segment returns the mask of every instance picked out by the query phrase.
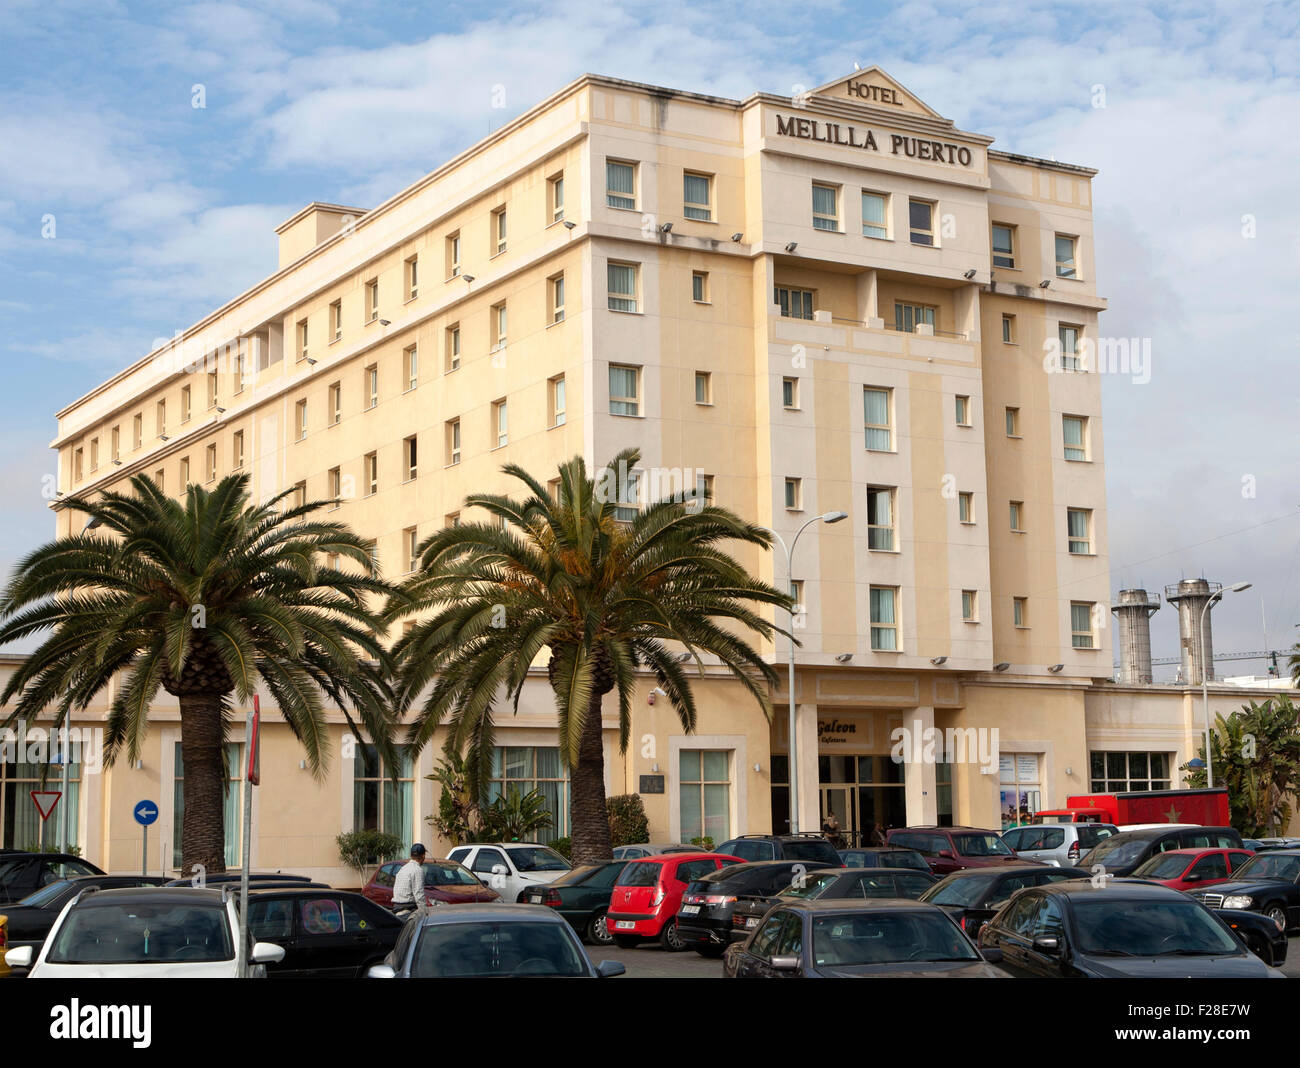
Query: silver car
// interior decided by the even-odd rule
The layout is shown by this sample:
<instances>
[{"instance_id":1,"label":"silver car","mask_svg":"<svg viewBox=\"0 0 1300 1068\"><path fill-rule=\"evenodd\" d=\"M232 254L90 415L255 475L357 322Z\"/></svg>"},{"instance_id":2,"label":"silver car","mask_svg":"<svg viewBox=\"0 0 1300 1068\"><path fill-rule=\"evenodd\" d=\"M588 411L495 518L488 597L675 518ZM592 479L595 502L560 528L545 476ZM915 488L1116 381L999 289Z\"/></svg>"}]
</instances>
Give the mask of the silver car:
<instances>
[{"instance_id":1,"label":"silver car","mask_svg":"<svg viewBox=\"0 0 1300 1068\"><path fill-rule=\"evenodd\" d=\"M1088 822L1032 825L1024 825L1002 832L1001 838L1019 857L1043 862L1060 867L1074 866L1099 842L1118 833L1118 827L1109 824Z\"/></svg>"}]
</instances>

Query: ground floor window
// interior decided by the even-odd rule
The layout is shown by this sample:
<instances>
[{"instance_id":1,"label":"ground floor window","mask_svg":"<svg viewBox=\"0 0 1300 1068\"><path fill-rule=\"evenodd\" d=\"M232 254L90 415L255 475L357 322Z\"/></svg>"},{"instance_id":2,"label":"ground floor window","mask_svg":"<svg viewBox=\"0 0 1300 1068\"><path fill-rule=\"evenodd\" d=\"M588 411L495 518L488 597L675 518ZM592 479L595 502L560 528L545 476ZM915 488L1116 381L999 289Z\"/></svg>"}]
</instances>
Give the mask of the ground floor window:
<instances>
[{"instance_id":1,"label":"ground floor window","mask_svg":"<svg viewBox=\"0 0 1300 1068\"><path fill-rule=\"evenodd\" d=\"M552 826L533 834L534 841L545 844L570 835L570 800L568 775L562 764L559 747L494 747L491 776L488 786L488 799L493 800L507 793L525 794L534 791L540 793L552 818Z\"/></svg>"},{"instance_id":2,"label":"ground floor window","mask_svg":"<svg viewBox=\"0 0 1300 1068\"><path fill-rule=\"evenodd\" d=\"M903 764L894 762L890 756L827 754L818 758L818 782L815 787L800 783L800 790L817 789L819 797L819 819L824 822L833 811L846 845L870 846L878 827L882 835L891 828L907 826ZM772 827L775 834L787 833L789 829L789 801L788 756L774 754L771 759L772 783ZM820 831L821 823L816 827L801 827L801 831Z\"/></svg>"},{"instance_id":3,"label":"ground floor window","mask_svg":"<svg viewBox=\"0 0 1300 1068\"><path fill-rule=\"evenodd\" d=\"M679 780L682 841L688 843L697 838L711 838L716 845L731 836L730 787L731 752L726 750L681 750L679 760Z\"/></svg>"},{"instance_id":4,"label":"ground floor window","mask_svg":"<svg viewBox=\"0 0 1300 1068\"><path fill-rule=\"evenodd\" d=\"M0 761L0 847L29 850L41 849L61 851L63 845L59 841L62 811L66 805L68 842L75 845L78 841L79 788L81 775L80 764L75 762L69 765L69 795L59 798L48 819L43 822L31 795L31 791L59 791L61 787L61 765L57 764Z\"/></svg>"},{"instance_id":5,"label":"ground floor window","mask_svg":"<svg viewBox=\"0 0 1300 1068\"><path fill-rule=\"evenodd\" d=\"M1092 752L1090 756L1090 790L1095 793L1110 793L1132 791L1167 790L1171 788L1172 754L1152 752Z\"/></svg>"},{"instance_id":6,"label":"ground floor window","mask_svg":"<svg viewBox=\"0 0 1300 1068\"><path fill-rule=\"evenodd\" d=\"M1031 822L1033 816L1041 807L1041 790L1040 759L1038 754L1017 754L1000 755L1000 810L1003 829Z\"/></svg>"},{"instance_id":7,"label":"ground floor window","mask_svg":"<svg viewBox=\"0 0 1300 1068\"><path fill-rule=\"evenodd\" d=\"M223 750L226 774L223 805L224 841L225 864L229 867L238 867L242 862L241 852L243 743L224 743ZM184 773L181 742L177 741L174 752L174 788L173 851L172 867L179 869L183 861L182 840L184 809L183 779Z\"/></svg>"},{"instance_id":8,"label":"ground floor window","mask_svg":"<svg viewBox=\"0 0 1300 1068\"><path fill-rule=\"evenodd\" d=\"M939 826L953 826L952 782L953 778L951 763L939 762L936 766L936 821Z\"/></svg>"},{"instance_id":9,"label":"ground floor window","mask_svg":"<svg viewBox=\"0 0 1300 1068\"><path fill-rule=\"evenodd\" d=\"M414 781L414 760L409 746L396 746L397 768L393 769L382 760L377 745L364 744L357 747L354 758L354 801L353 826L355 830L379 830L396 836L405 844L413 833Z\"/></svg>"}]
</instances>

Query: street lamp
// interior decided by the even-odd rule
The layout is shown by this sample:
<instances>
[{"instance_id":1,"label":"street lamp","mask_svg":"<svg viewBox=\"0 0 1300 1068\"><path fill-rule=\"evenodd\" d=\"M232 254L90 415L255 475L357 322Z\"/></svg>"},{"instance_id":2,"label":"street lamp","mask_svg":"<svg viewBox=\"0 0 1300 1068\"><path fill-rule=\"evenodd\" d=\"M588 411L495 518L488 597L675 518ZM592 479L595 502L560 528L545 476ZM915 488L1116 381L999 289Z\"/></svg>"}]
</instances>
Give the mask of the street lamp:
<instances>
[{"instance_id":1,"label":"street lamp","mask_svg":"<svg viewBox=\"0 0 1300 1068\"><path fill-rule=\"evenodd\" d=\"M789 784L790 834L799 833L796 722L794 687L794 604L790 609L791 633L788 659L789 735ZM793 589L793 555L800 536L809 526L819 522L836 523L848 518L847 512L833 511L811 518L800 527L789 546L778 532L771 528L762 528L772 535L786 553L788 587Z\"/></svg>"},{"instance_id":2,"label":"street lamp","mask_svg":"<svg viewBox=\"0 0 1300 1068\"><path fill-rule=\"evenodd\" d=\"M1206 614L1210 606L1226 592L1240 592L1251 588L1251 583L1239 582L1220 589L1208 598L1202 609L1198 629L1202 677L1203 712L1205 724L1205 736L1207 788L1213 788L1213 770L1210 732L1211 728L1208 701L1208 671L1210 666L1205 657L1205 633L1204 629Z\"/></svg>"}]
</instances>

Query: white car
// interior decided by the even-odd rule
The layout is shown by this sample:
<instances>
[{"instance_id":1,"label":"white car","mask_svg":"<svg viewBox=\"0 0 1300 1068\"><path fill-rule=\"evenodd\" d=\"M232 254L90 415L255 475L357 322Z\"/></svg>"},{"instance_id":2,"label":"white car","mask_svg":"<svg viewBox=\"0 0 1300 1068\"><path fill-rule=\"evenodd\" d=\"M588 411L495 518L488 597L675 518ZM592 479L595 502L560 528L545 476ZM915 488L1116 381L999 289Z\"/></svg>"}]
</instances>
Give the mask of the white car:
<instances>
[{"instance_id":1,"label":"white car","mask_svg":"<svg viewBox=\"0 0 1300 1068\"><path fill-rule=\"evenodd\" d=\"M207 978L236 976L236 933L240 930L237 894L230 889L201 890L189 887L145 887L82 892L63 908L38 953L30 945L7 951L5 961L12 968L28 969L28 978ZM265 964L280 961L284 955L283 947L260 942L250 946L250 977L265 977Z\"/></svg>"},{"instance_id":2,"label":"white car","mask_svg":"<svg viewBox=\"0 0 1300 1068\"><path fill-rule=\"evenodd\" d=\"M572 869L572 865L560 854L540 843L512 843L466 844L449 851L448 859L458 862L471 870L478 879L498 893L503 902L525 902L527 887L549 883Z\"/></svg>"}]
</instances>

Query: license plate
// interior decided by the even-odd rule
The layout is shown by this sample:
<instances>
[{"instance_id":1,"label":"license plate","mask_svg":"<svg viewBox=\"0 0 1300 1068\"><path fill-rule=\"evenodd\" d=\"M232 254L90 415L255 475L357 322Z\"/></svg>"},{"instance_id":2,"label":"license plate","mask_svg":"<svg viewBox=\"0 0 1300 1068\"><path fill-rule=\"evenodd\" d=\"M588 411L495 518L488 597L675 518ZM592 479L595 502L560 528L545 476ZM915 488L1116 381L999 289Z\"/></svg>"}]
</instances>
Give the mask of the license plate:
<instances>
[{"instance_id":1,"label":"license plate","mask_svg":"<svg viewBox=\"0 0 1300 1068\"><path fill-rule=\"evenodd\" d=\"M680 913L684 915L690 915L692 916L698 914L700 910L700 906L694 905L685 905L680 909Z\"/></svg>"},{"instance_id":2,"label":"license plate","mask_svg":"<svg viewBox=\"0 0 1300 1068\"><path fill-rule=\"evenodd\" d=\"M752 928L757 926L759 921L759 917L748 917L746 920L746 928Z\"/></svg>"},{"instance_id":3,"label":"license plate","mask_svg":"<svg viewBox=\"0 0 1300 1068\"><path fill-rule=\"evenodd\" d=\"M538 904L542 904L542 899L541 895L530 895L529 899L531 903Z\"/></svg>"},{"instance_id":4,"label":"license plate","mask_svg":"<svg viewBox=\"0 0 1300 1068\"><path fill-rule=\"evenodd\" d=\"M635 921L615 921L615 929L620 930L626 930L633 929L635 925Z\"/></svg>"}]
</instances>

